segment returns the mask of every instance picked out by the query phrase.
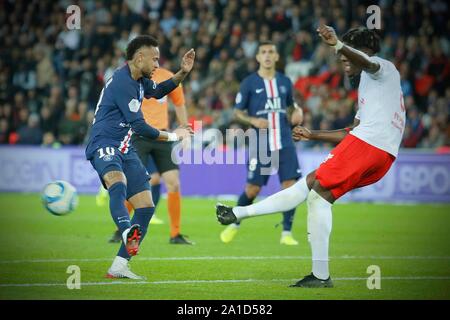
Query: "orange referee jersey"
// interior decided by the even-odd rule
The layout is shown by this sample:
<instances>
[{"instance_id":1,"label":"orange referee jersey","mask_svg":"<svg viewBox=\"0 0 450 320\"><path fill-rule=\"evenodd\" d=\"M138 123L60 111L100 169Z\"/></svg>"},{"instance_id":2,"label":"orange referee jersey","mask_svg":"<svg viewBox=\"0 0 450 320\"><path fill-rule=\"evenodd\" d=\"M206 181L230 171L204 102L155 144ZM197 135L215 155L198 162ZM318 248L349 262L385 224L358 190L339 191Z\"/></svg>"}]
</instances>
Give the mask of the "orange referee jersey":
<instances>
[{"instance_id":1,"label":"orange referee jersey","mask_svg":"<svg viewBox=\"0 0 450 320\"><path fill-rule=\"evenodd\" d=\"M168 96L175 107L180 107L184 105L185 101L183 91L181 84L166 96L160 99L150 98L152 99L146 99L144 98L141 109L143 113L145 121L150 125L160 130L165 130L169 129L168 101L167 98ZM153 74L152 79L157 83L159 83L169 79L173 76L173 73L166 69L162 68L157 68Z\"/></svg>"}]
</instances>

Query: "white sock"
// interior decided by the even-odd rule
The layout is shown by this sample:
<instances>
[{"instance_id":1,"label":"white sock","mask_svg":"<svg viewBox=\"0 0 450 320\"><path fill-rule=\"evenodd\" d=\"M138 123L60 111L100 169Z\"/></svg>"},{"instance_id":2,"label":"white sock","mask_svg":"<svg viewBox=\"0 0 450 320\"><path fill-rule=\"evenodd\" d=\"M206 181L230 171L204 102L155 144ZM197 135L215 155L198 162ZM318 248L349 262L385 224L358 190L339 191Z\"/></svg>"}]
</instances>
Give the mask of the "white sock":
<instances>
[{"instance_id":1,"label":"white sock","mask_svg":"<svg viewBox=\"0 0 450 320\"><path fill-rule=\"evenodd\" d=\"M243 207L238 206L233 208L233 212L239 220L253 216L264 215L288 211L296 207L301 203L305 201L309 192L305 177L300 180L290 187L272 195L257 203Z\"/></svg>"},{"instance_id":2,"label":"white sock","mask_svg":"<svg viewBox=\"0 0 450 320\"><path fill-rule=\"evenodd\" d=\"M282 231L282 237L289 236L291 235L291 231Z\"/></svg>"},{"instance_id":3,"label":"white sock","mask_svg":"<svg viewBox=\"0 0 450 320\"><path fill-rule=\"evenodd\" d=\"M328 254L329 246L329 238L332 227L332 213L331 208L332 204L327 201L323 198L315 191L311 190L308 196L307 202L308 208L307 226L308 232L308 239L310 243L312 254L312 273L318 278L324 280L329 278L329 268L328 264L329 258Z\"/></svg>"},{"instance_id":4,"label":"white sock","mask_svg":"<svg viewBox=\"0 0 450 320\"><path fill-rule=\"evenodd\" d=\"M125 258L118 256L116 256L111 266L111 269L120 269L128 264L128 260Z\"/></svg>"}]
</instances>

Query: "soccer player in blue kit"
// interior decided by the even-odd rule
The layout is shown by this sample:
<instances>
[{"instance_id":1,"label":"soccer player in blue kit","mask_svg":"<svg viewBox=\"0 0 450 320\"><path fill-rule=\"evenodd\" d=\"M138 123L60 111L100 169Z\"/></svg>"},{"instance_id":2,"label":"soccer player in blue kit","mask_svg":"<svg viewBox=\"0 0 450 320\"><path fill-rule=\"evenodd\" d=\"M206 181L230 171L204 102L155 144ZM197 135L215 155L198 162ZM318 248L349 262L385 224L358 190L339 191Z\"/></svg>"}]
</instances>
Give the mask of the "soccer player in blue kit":
<instances>
[{"instance_id":1,"label":"soccer player in blue kit","mask_svg":"<svg viewBox=\"0 0 450 320\"><path fill-rule=\"evenodd\" d=\"M159 65L159 52L157 40L151 36L143 35L137 37L130 42L126 50L127 63L122 67L116 70L113 75L106 83L100 95L96 110L90 137L86 149L86 157L90 162L99 175L101 182L108 191L110 198L109 204L112 218L120 231L123 241L117 255L107 273L107 278L121 278L144 279L130 271L128 263L132 256L138 254L139 246L145 235L151 218L154 212L154 205L152 199L149 182L149 176L132 146L130 142L133 133L153 139L167 141L175 141L190 137L192 133L192 129L185 127L178 128L171 133L157 130L145 123L141 109L142 98L162 98L177 87L192 69L196 55L192 48L183 57L181 61L181 69L170 79L158 84L150 80L153 72ZM126 199L135 207L135 212L131 222L125 203Z\"/></svg>"},{"instance_id":2,"label":"soccer player in blue kit","mask_svg":"<svg viewBox=\"0 0 450 320\"><path fill-rule=\"evenodd\" d=\"M246 206L251 204L258 195L262 186L267 184L270 175L263 170L278 165L278 175L283 189L289 188L301 177L301 173L292 136L291 127L300 124L302 116L301 109L297 107L293 100L292 83L289 78L276 70L276 64L279 58L276 46L269 41L259 43L256 59L260 65L258 71L251 74L242 81L239 92L236 97L235 114L238 120L255 128L261 134L260 129L266 129L267 144L261 143L258 137L258 146L250 146L250 156L248 160L248 167L247 184L244 191L238 199L238 206ZM283 229L280 243L287 245L297 245L298 243L293 237L291 231L295 212L295 208L283 213ZM220 238L226 244L234 239L239 227L239 222L230 225L220 233ZM260 156L261 152L266 157L278 156L279 161L264 163ZM256 154L252 152L252 148L256 148Z\"/></svg>"}]
</instances>

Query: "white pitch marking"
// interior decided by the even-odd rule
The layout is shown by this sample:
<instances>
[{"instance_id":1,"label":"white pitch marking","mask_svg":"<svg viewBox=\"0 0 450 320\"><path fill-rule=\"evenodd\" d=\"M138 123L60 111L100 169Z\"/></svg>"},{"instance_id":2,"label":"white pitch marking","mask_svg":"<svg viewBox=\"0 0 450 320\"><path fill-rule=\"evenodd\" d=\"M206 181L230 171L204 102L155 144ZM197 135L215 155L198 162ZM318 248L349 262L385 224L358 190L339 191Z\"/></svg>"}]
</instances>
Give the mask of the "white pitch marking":
<instances>
[{"instance_id":1,"label":"white pitch marking","mask_svg":"<svg viewBox=\"0 0 450 320\"><path fill-rule=\"evenodd\" d=\"M263 282L294 282L299 280L297 279L229 279L227 280L219 279L213 280L176 280L154 281L122 281L100 282L90 282L80 283L81 287L86 286L99 286L122 285L154 285L187 284L196 284L200 283L204 284L227 283L240 283ZM383 277L382 280L450 280L450 276L444 277L446 276L404 276L402 277L392 276L390 277ZM14 283L9 284L0 284L0 287L56 287L60 286L65 287L67 283L24 283L20 284ZM339 277L337 278L333 278L333 281L366 281L367 277Z\"/></svg>"},{"instance_id":2,"label":"white pitch marking","mask_svg":"<svg viewBox=\"0 0 450 320\"><path fill-rule=\"evenodd\" d=\"M196 256L198 257L193 256L189 257L137 257L132 260L135 261L178 261L213 260L297 260L295 259L304 260L310 260L311 256ZM450 256L353 256L343 255L345 256L330 257L331 260L363 260L368 259L391 260L450 260ZM13 260L0 260L0 264L40 263L51 263L74 262L105 262L112 261L112 258L74 258L72 259L35 259Z\"/></svg>"}]
</instances>

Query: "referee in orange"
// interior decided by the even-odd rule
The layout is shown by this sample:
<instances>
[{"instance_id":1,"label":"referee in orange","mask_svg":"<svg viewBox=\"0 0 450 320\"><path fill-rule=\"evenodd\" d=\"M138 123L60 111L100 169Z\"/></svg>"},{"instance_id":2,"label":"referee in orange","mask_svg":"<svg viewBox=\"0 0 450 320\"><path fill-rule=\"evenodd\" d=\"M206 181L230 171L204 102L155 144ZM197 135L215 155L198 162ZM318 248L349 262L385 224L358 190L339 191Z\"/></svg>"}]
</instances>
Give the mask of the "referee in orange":
<instances>
[{"instance_id":1,"label":"referee in orange","mask_svg":"<svg viewBox=\"0 0 450 320\"><path fill-rule=\"evenodd\" d=\"M168 212L170 220L170 244L194 244L184 235L180 234L181 220L181 198L180 189L179 166L172 161L171 155L173 144L174 143L170 142L151 140L141 136L132 135L132 144L135 148L140 159L151 175L150 183L152 188L152 195L155 207L156 209L160 196L161 180L165 183L168 193ZM148 99L144 99L141 108L146 122L153 127L161 130L166 129L170 129L168 107L168 98L174 106L177 120L180 126L188 126L187 114L182 86L181 85L166 96L158 100L154 98ZM159 83L171 78L174 74L165 68L157 68L152 75L152 80Z\"/></svg>"}]
</instances>

